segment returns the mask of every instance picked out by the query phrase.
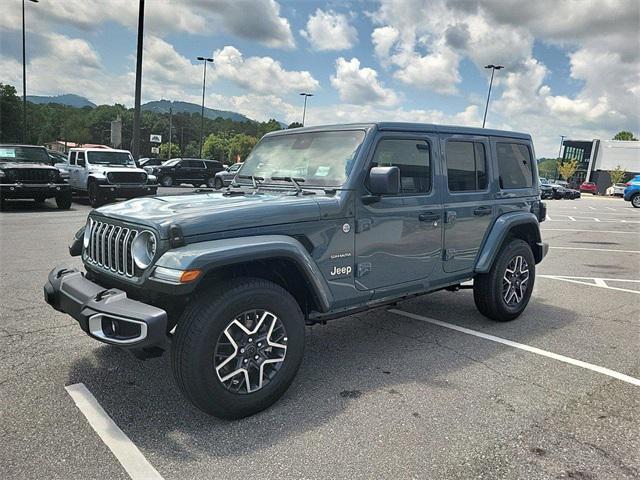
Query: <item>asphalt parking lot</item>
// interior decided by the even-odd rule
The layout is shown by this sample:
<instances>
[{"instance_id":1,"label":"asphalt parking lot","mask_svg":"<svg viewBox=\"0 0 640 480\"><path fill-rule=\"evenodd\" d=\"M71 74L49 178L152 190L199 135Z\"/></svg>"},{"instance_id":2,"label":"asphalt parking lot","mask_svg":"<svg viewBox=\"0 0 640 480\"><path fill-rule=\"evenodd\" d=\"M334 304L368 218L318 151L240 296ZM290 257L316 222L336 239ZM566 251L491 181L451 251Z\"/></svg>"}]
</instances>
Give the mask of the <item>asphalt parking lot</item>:
<instances>
[{"instance_id":1,"label":"asphalt parking lot","mask_svg":"<svg viewBox=\"0 0 640 480\"><path fill-rule=\"evenodd\" d=\"M102 345L85 336L70 317L53 311L42 299L42 286L50 269L59 264L81 265L67 254L67 246L74 232L83 225L90 207L75 202L71 211L57 211L51 199L40 209L25 201L0 214L0 466L4 478L144 478L154 471L164 479L199 478L528 478L619 479L640 477L640 211L621 199L583 197L577 200L547 201L549 217L542 227L544 239L552 246L546 259L539 267L531 304L520 318L507 324L492 323L476 312L471 291L440 292L402 303L392 310L380 309L309 328L305 359L295 382L281 401L267 411L242 421L228 422L206 416L182 398L172 379L168 355L142 362L118 349ZM129 475L106 445L118 435L111 426L101 438L64 387L83 383L107 414L145 457L151 469Z\"/></svg>"}]
</instances>

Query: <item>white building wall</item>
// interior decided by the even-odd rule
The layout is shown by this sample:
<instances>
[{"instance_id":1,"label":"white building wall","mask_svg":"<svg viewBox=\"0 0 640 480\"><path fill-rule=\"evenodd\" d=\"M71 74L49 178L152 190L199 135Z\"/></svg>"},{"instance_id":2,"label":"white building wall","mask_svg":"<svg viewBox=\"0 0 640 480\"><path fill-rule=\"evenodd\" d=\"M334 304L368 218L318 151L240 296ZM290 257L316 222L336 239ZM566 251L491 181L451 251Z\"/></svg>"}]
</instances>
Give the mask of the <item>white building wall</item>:
<instances>
[{"instance_id":1,"label":"white building wall","mask_svg":"<svg viewBox=\"0 0 640 480\"><path fill-rule=\"evenodd\" d=\"M604 170L609 171L614 169L619 165L624 171L631 172L640 172L640 141L601 140L595 161L592 165L592 170Z\"/></svg>"}]
</instances>

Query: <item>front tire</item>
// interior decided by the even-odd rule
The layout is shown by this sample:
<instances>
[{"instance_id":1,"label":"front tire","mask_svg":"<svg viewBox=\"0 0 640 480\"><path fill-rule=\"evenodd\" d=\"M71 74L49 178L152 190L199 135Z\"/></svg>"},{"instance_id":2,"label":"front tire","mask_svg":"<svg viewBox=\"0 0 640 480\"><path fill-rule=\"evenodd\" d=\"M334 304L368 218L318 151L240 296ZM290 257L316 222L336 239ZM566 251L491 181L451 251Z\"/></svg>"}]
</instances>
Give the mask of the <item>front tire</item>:
<instances>
[{"instance_id":1,"label":"front tire","mask_svg":"<svg viewBox=\"0 0 640 480\"><path fill-rule=\"evenodd\" d=\"M99 187L95 182L91 182L88 187L88 195L90 206L93 208L98 208L104 204L104 197Z\"/></svg>"},{"instance_id":2,"label":"front tire","mask_svg":"<svg viewBox=\"0 0 640 480\"><path fill-rule=\"evenodd\" d=\"M165 187L172 187L174 184L174 180L172 176L170 175L166 175L162 177L161 182L162 186Z\"/></svg>"},{"instance_id":3,"label":"front tire","mask_svg":"<svg viewBox=\"0 0 640 480\"><path fill-rule=\"evenodd\" d=\"M172 346L172 368L177 384L185 396L196 406L205 412L220 418L235 419L252 415L270 406L282 396L294 379L303 357L305 334L304 317L296 300L283 288L266 280L250 278L238 278L226 284L224 289L212 288L204 291L189 304L178 322Z\"/></svg>"},{"instance_id":4,"label":"front tire","mask_svg":"<svg viewBox=\"0 0 640 480\"><path fill-rule=\"evenodd\" d=\"M69 192L62 194L56 196L55 198L56 204L59 210L60 209L66 210L70 209L72 202L72 195L70 191Z\"/></svg>"},{"instance_id":5,"label":"front tire","mask_svg":"<svg viewBox=\"0 0 640 480\"><path fill-rule=\"evenodd\" d=\"M633 195L630 200L633 207L636 208L640 208L640 193L637 193Z\"/></svg>"},{"instance_id":6,"label":"front tire","mask_svg":"<svg viewBox=\"0 0 640 480\"><path fill-rule=\"evenodd\" d=\"M224 186L223 180L219 178L215 178L214 183L215 190L216 189L222 189Z\"/></svg>"},{"instance_id":7,"label":"front tire","mask_svg":"<svg viewBox=\"0 0 640 480\"><path fill-rule=\"evenodd\" d=\"M206 186L209 188L216 188L215 178L214 177L210 177L206 179Z\"/></svg>"},{"instance_id":8,"label":"front tire","mask_svg":"<svg viewBox=\"0 0 640 480\"><path fill-rule=\"evenodd\" d=\"M480 274L475 277L473 290L476 307L485 316L496 321L505 322L517 318L525 309L531 296L535 279L535 260L530 246L525 241L518 239L513 239L503 246L497 256L490 271L486 274Z\"/></svg>"}]
</instances>

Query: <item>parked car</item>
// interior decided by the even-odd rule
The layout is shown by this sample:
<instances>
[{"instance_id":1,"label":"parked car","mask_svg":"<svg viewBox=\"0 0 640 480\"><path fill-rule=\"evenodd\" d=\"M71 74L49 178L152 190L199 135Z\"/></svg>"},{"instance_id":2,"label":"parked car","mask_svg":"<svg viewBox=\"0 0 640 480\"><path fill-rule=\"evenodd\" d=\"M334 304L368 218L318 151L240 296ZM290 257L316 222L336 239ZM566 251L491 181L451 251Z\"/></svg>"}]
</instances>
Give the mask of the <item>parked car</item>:
<instances>
[{"instance_id":1,"label":"parked car","mask_svg":"<svg viewBox=\"0 0 640 480\"><path fill-rule=\"evenodd\" d=\"M541 199L552 199L554 191L553 190L553 186L550 184L546 182L548 182L545 178L544 181L541 177L540 182Z\"/></svg>"},{"instance_id":2,"label":"parked car","mask_svg":"<svg viewBox=\"0 0 640 480\"><path fill-rule=\"evenodd\" d=\"M211 188L215 188L215 174L223 170L223 166L221 162L214 160L210 160L190 158L175 158L167 161L161 165L153 168L153 172L162 186L167 187L176 186L182 183L188 183L198 187L204 184Z\"/></svg>"},{"instance_id":3,"label":"parked car","mask_svg":"<svg viewBox=\"0 0 640 480\"><path fill-rule=\"evenodd\" d=\"M636 176L626 183L626 187L623 193L623 197L625 201L630 201L633 207L640 208L640 175L636 175Z\"/></svg>"},{"instance_id":4,"label":"parked car","mask_svg":"<svg viewBox=\"0 0 640 480\"><path fill-rule=\"evenodd\" d=\"M28 145L0 144L0 210L6 209L6 199L32 199L41 204L48 198L54 198L59 209L69 209L72 202L71 191L65 174L52 165L52 161L45 147Z\"/></svg>"},{"instance_id":5,"label":"parked car","mask_svg":"<svg viewBox=\"0 0 640 480\"><path fill-rule=\"evenodd\" d=\"M624 191L627 185L623 183L616 183L606 189L606 195L613 196L618 196L622 197L624 195Z\"/></svg>"},{"instance_id":6,"label":"parked car","mask_svg":"<svg viewBox=\"0 0 640 480\"><path fill-rule=\"evenodd\" d=\"M95 208L118 198L132 198L140 196L156 194L157 186L155 177L147 174L144 170L137 167L129 151L125 150L90 148L75 148L69 150L69 161L68 165L69 177L69 182L74 192L88 196L91 206Z\"/></svg>"},{"instance_id":7,"label":"parked car","mask_svg":"<svg viewBox=\"0 0 640 480\"><path fill-rule=\"evenodd\" d=\"M51 160L52 164L64 163L68 163L68 158L66 154L65 153L54 150L47 149L47 152Z\"/></svg>"},{"instance_id":8,"label":"parked car","mask_svg":"<svg viewBox=\"0 0 640 480\"><path fill-rule=\"evenodd\" d=\"M222 171L216 173L214 181L214 187L217 189L230 185L243 163L241 162L233 164L226 168Z\"/></svg>"},{"instance_id":9,"label":"parked car","mask_svg":"<svg viewBox=\"0 0 640 480\"><path fill-rule=\"evenodd\" d=\"M138 164L139 168L143 168L148 174L152 174L154 167L162 165L162 160L158 158L145 158L138 159Z\"/></svg>"},{"instance_id":10,"label":"parked car","mask_svg":"<svg viewBox=\"0 0 640 480\"><path fill-rule=\"evenodd\" d=\"M175 379L185 396L204 412L224 418L242 418L267 408L283 395L294 378L303 358L306 326L446 288L455 291L472 279L475 304L483 315L500 322L516 319L524 310L533 292L537 264L545 257L549 246L542 242L539 223L545 219L546 206L539 198L538 177L532 140L529 134L474 128L398 123L394 122L290 129L269 133L255 146L228 192L200 192L162 197L160 202L136 199L94 210L71 244L70 253L81 257L86 273L65 264L52 270L44 287L46 302L76 319L84 332L97 341L132 349L140 357L158 355L170 345Z\"/></svg>"},{"instance_id":11,"label":"parked car","mask_svg":"<svg viewBox=\"0 0 640 480\"><path fill-rule=\"evenodd\" d=\"M579 191L582 192L586 193L590 193L594 195L597 195L598 191L597 185L593 182L588 182L584 181L580 186Z\"/></svg>"}]
</instances>

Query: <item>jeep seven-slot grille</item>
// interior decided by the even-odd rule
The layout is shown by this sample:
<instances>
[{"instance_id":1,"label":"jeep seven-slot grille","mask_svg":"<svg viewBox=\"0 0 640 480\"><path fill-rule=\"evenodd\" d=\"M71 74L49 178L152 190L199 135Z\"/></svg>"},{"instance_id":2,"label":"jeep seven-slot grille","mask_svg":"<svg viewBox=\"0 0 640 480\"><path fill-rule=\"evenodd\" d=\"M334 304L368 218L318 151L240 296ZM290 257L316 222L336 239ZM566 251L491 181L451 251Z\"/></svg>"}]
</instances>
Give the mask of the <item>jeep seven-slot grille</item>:
<instances>
[{"instance_id":1,"label":"jeep seven-slot grille","mask_svg":"<svg viewBox=\"0 0 640 480\"><path fill-rule=\"evenodd\" d=\"M107 172L107 178L110 183L117 184L142 184L146 182L147 177L145 173L139 172Z\"/></svg>"},{"instance_id":2,"label":"jeep seven-slot grille","mask_svg":"<svg viewBox=\"0 0 640 480\"><path fill-rule=\"evenodd\" d=\"M132 254L132 244L139 231L131 228L121 226L93 220L91 219L90 228L89 246L85 249L87 260L93 264L116 273L132 277L134 274L134 264Z\"/></svg>"},{"instance_id":3,"label":"jeep seven-slot grille","mask_svg":"<svg viewBox=\"0 0 640 480\"><path fill-rule=\"evenodd\" d=\"M56 170L45 168L17 168L11 170L11 177L13 181L29 184L48 183L57 181L58 177Z\"/></svg>"}]
</instances>

